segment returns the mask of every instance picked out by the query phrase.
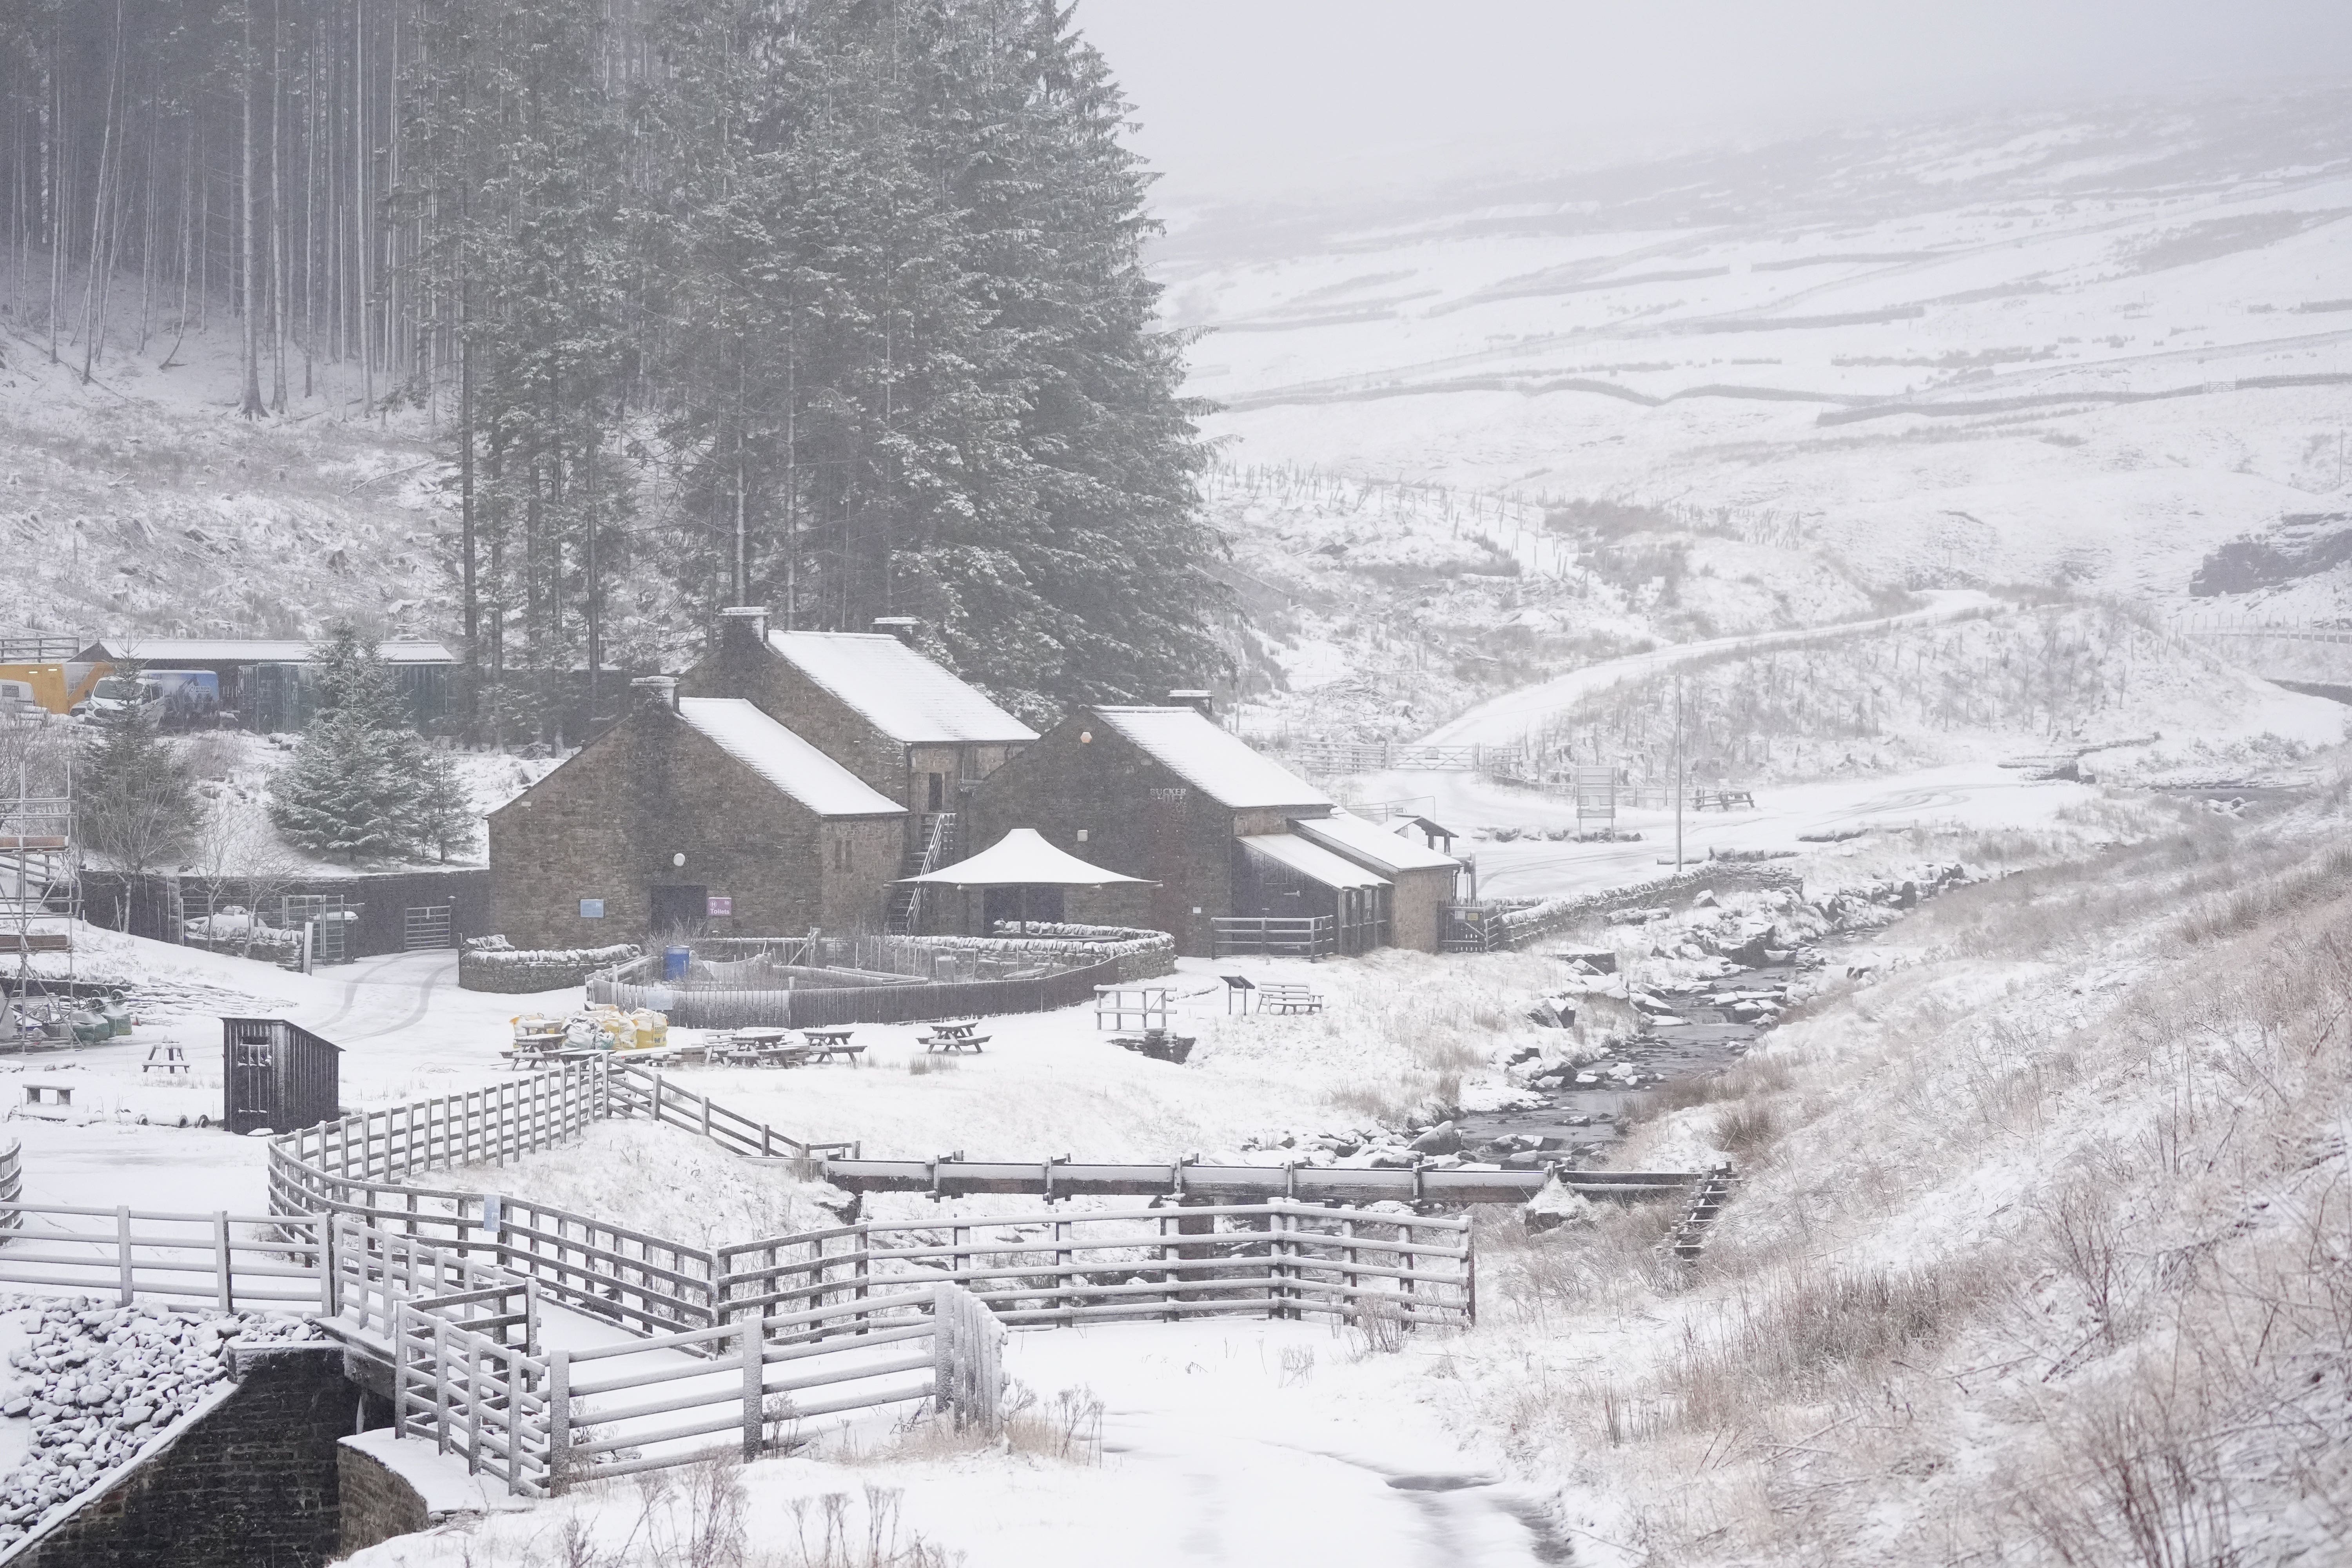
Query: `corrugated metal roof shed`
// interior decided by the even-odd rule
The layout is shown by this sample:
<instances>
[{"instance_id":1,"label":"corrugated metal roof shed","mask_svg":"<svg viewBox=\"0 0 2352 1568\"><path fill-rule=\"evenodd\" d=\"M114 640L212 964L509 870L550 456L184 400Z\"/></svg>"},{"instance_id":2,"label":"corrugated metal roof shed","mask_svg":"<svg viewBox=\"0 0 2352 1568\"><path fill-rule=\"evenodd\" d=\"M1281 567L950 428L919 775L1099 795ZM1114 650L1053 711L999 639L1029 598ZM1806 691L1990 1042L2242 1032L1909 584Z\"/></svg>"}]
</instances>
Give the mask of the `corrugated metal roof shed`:
<instances>
[{"instance_id":1,"label":"corrugated metal roof shed","mask_svg":"<svg viewBox=\"0 0 2352 1568\"><path fill-rule=\"evenodd\" d=\"M1194 787L1226 807L1236 809L1276 807L1329 808L1335 804L1328 795L1260 753L1190 707L1101 707L1091 710L1102 721Z\"/></svg>"},{"instance_id":2,"label":"corrugated metal roof shed","mask_svg":"<svg viewBox=\"0 0 2352 1568\"><path fill-rule=\"evenodd\" d=\"M676 710L680 719L815 814L830 817L903 816L905 809L877 792L825 754L746 700L732 699L678 699Z\"/></svg>"},{"instance_id":3,"label":"corrugated metal roof shed","mask_svg":"<svg viewBox=\"0 0 2352 1568\"><path fill-rule=\"evenodd\" d=\"M77 656L78 661L137 662L168 668L176 664L307 664L312 660L316 645L302 640L193 638L102 637ZM378 645L379 658L391 664L456 664L456 656L442 642L425 640L394 640Z\"/></svg>"},{"instance_id":4,"label":"corrugated metal roof shed","mask_svg":"<svg viewBox=\"0 0 2352 1568\"><path fill-rule=\"evenodd\" d=\"M1036 739L1036 732L940 665L891 636L879 634L777 631L768 634L768 647L891 738L907 744L971 743L1020 743Z\"/></svg>"},{"instance_id":5,"label":"corrugated metal roof shed","mask_svg":"<svg viewBox=\"0 0 2352 1568\"><path fill-rule=\"evenodd\" d=\"M1391 887L1389 880L1323 847L1290 833L1243 837L1236 840L1244 849L1276 862L1316 882L1335 889Z\"/></svg>"}]
</instances>

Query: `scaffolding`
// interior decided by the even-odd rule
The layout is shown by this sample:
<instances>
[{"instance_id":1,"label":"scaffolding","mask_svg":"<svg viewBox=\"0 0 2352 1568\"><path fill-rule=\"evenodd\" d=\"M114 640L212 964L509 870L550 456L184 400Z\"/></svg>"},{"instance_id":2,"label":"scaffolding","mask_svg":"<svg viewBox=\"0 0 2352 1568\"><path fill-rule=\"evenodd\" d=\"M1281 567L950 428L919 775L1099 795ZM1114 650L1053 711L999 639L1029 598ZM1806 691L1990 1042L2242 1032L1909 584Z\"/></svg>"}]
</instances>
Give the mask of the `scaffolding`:
<instances>
[{"instance_id":1,"label":"scaffolding","mask_svg":"<svg viewBox=\"0 0 2352 1568\"><path fill-rule=\"evenodd\" d=\"M15 994L21 999L61 978L63 994L72 995L76 959L73 934L81 914L69 771L62 795L35 795L30 793L29 769L21 765L14 796L0 798L0 941L13 945L16 973ZM64 975L36 975L35 956L47 952L67 954Z\"/></svg>"}]
</instances>

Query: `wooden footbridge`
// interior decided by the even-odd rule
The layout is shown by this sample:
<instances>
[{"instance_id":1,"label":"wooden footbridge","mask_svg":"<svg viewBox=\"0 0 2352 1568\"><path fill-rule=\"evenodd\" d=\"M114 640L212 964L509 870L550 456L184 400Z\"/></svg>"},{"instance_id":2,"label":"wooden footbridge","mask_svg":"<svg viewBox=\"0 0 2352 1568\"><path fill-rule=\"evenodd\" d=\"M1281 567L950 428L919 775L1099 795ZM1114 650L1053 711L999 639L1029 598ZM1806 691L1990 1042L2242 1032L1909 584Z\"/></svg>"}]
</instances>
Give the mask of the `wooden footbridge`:
<instances>
[{"instance_id":1,"label":"wooden footbridge","mask_svg":"<svg viewBox=\"0 0 2352 1568\"><path fill-rule=\"evenodd\" d=\"M1304 1165L1225 1165L1185 1162L1150 1164L971 1160L953 1154L931 1160L878 1160L830 1156L814 1162L814 1173L848 1192L920 1192L940 1199L983 1194L1033 1195L1046 1198L1106 1195L1154 1196L1204 1202L1283 1201L1357 1205L1396 1200L1419 1206L1524 1204L1554 1179L1588 1198L1622 1200L1683 1195L1704 1178L1698 1173L1587 1172L1418 1165L1398 1169Z\"/></svg>"}]
</instances>

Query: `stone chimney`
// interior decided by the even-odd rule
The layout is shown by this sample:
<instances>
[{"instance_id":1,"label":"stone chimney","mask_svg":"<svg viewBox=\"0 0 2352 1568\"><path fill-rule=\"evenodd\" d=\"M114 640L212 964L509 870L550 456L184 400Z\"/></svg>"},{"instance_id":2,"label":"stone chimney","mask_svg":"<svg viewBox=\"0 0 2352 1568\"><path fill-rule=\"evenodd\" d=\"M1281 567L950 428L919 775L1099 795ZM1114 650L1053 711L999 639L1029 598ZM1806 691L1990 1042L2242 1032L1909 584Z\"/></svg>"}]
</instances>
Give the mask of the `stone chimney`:
<instances>
[{"instance_id":1,"label":"stone chimney","mask_svg":"<svg viewBox=\"0 0 2352 1568\"><path fill-rule=\"evenodd\" d=\"M740 605L722 608L719 647L721 654L732 655L757 650L764 645L768 613L764 606Z\"/></svg>"},{"instance_id":2,"label":"stone chimney","mask_svg":"<svg viewBox=\"0 0 2352 1568\"><path fill-rule=\"evenodd\" d=\"M908 647L914 647L919 621L913 616L884 616L874 619L871 625L874 633L893 637Z\"/></svg>"},{"instance_id":3,"label":"stone chimney","mask_svg":"<svg viewBox=\"0 0 2352 1568\"><path fill-rule=\"evenodd\" d=\"M667 676L654 676L635 679L629 683L635 695L634 702L643 708L676 711L677 679Z\"/></svg>"},{"instance_id":4,"label":"stone chimney","mask_svg":"<svg viewBox=\"0 0 2352 1568\"><path fill-rule=\"evenodd\" d=\"M1207 689L1180 689L1168 692L1168 700L1171 706L1190 706L1213 723L1216 721L1213 693Z\"/></svg>"}]
</instances>

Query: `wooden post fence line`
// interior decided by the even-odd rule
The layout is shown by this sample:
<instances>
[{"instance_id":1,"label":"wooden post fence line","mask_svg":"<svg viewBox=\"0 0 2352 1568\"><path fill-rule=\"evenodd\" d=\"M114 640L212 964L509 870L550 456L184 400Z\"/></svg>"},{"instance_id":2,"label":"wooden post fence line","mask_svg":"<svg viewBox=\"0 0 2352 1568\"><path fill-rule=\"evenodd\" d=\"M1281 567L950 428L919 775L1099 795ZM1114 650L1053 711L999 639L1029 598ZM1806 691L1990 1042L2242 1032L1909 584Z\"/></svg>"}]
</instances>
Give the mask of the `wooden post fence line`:
<instances>
[{"instance_id":1,"label":"wooden post fence line","mask_svg":"<svg viewBox=\"0 0 2352 1568\"><path fill-rule=\"evenodd\" d=\"M720 1447L750 1455L789 1446L804 1421L920 1399L992 1432L1002 1422L1003 1325L1243 1315L1394 1320L1408 1328L1472 1322L1474 1276L1468 1219L1318 1206L1297 1196L1303 1172L1253 1166L1256 1201L1215 1203L1213 1176L1194 1166L1139 1167L1185 1197L1182 1207L856 1224L705 1248L511 1197L412 1186L409 1177L438 1167L507 1161L576 1136L596 1119L635 1116L682 1127L742 1155L804 1161L812 1174L827 1173L855 1144L809 1144L734 1113L637 1064L593 1064L343 1118L271 1141L268 1215L32 1205L0 1197L0 1280L132 1300L141 1295L304 1312L392 1368L397 1430L436 1443L521 1496L549 1496L582 1475L615 1475L690 1462ZM603 1320L633 1336L616 1345L549 1350L539 1338L543 1301ZM1083 1191L1087 1167L1041 1166L1049 1190ZM1349 1173L1410 1180L1414 1199L1426 1197L1420 1171ZM13 1163L0 1163L0 1183L22 1180Z\"/></svg>"}]
</instances>

